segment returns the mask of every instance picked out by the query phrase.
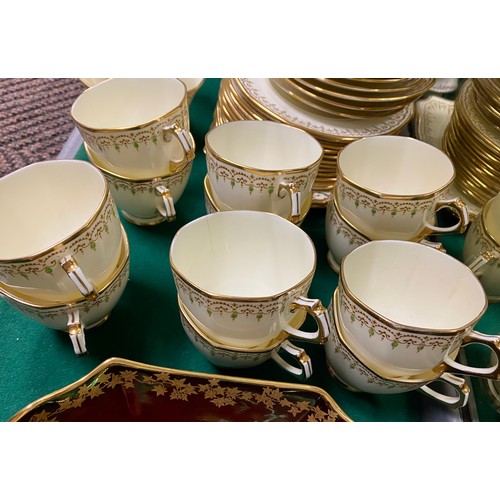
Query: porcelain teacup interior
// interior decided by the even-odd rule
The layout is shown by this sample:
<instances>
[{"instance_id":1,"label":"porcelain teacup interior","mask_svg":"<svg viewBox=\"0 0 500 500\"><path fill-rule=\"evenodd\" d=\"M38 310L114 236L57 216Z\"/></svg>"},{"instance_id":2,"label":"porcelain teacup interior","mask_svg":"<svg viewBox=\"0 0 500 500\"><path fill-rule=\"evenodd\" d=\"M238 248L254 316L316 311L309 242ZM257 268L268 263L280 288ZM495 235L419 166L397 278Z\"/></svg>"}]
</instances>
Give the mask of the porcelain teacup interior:
<instances>
[{"instance_id":1,"label":"porcelain teacup interior","mask_svg":"<svg viewBox=\"0 0 500 500\"><path fill-rule=\"evenodd\" d=\"M461 365L451 358L458 348L472 342L481 343L493 350L497 357L500 352L498 345L500 336L483 334L473 330L474 325L480 320L488 305L484 291L479 281L470 269L454 257L419 243L393 240L370 241L356 248L343 259L340 270L339 289L339 307L343 322L350 332L372 357L396 374L400 369L405 373L409 370L426 371L446 362L457 373L484 377L497 378L499 373L498 365L483 369Z\"/></svg>"},{"instance_id":2,"label":"porcelain teacup interior","mask_svg":"<svg viewBox=\"0 0 500 500\"><path fill-rule=\"evenodd\" d=\"M338 175L335 187L340 210L350 222L372 240L385 239L414 240L430 234L457 232L464 232L469 223L468 210L464 202L459 198L446 198L455 177L455 169L447 155L434 146L410 137L400 136L374 136L361 138L347 145L339 152L337 165ZM460 219L457 223L449 227L434 226L435 212L446 207L450 208Z\"/></svg>"},{"instance_id":3,"label":"porcelain teacup interior","mask_svg":"<svg viewBox=\"0 0 500 500\"><path fill-rule=\"evenodd\" d=\"M182 301L197 320L216 335L219 342L235 347L252 347L272 340L282 331L288 332L292 337L321 343L328 337L329 327L326 318L326 310L319 299L310 299L307 295L316 267L316 254L313 242L303 230L280 216L266 212L252 211L220 211L198 218L181 227L173 238L170 249L170 262L177 291ZM316 332L305 332L291 327L290 323L297 309L305 310L316 320L317 328Z\"/></svg>"},{"instance_id":4,"label":"porcelain teacup interior","mask_svg":"<svg viewBox=\"0 0 500 500\"><path fill-rule=\"evenodd\" d=\"M28 297L62 303L84 297L91 301L95 297L95 289L108 279L119 258L122 242L122 231L117 209L104 176L90 163L77 160L49 160L29 165L0 178L0 280Z\"/></svg>"}]
</instances>

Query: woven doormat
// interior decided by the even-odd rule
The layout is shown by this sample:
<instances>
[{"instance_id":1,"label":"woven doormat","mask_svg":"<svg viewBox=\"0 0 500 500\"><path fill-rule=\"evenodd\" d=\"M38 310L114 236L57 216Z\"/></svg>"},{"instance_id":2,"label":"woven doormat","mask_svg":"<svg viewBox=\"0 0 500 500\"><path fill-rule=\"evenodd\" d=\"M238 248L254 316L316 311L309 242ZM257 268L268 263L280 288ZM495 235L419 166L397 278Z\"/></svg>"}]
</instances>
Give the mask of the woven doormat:
<instances>
[{"instance_id":1,"label":"woven doormat","mask_svg":"<svg viewBox=\"0 0 500 500\"><path fill-rule=\"evenodd\" d=\"M0 79L0 177L29 164L34 162L55 159L58 155L73 129L74 125L70 113L71 106L75 100L86 87L79 79L64 78L44 79L10 79Z\"/></svg>"}]
</instances>

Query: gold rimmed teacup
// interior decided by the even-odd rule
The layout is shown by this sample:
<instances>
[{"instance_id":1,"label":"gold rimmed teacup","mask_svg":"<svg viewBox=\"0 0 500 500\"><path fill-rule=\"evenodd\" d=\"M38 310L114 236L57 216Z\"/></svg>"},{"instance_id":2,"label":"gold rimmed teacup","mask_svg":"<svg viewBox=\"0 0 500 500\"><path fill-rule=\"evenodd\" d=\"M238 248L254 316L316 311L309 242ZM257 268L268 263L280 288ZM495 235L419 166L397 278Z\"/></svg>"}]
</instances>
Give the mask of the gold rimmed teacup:
<instances>
[{"instance_id":1,"label":"gold rimmed teacup","mask_svg":"<svg viewBox=\"0 0 500 500\"><path fill-rule=\"evenodd\" d=\"M124 218L134 224L142 226L156 225L166 221L171 222L176 219L176 212L175 205L184 192L192 170L193 160L188 160L173 173L162 177L144 178L131 178L116 173L111 165L93 151L85 144L86 153L94 165L100 170L107 180L113 197ZM189 133L193 145L194 140Z\"/></svg>"},{"instance_id":2,"label":"gold rimmed teacup","mask_svg":"<svg viewBox=\"0 0 500 500\"><path fill-rule=\"evenodd\" d=\"M228 211L233 210L233 208L223 203L217 196L213 190L207 173L204 179L204 186L205 206L207 213L212 213L222 211ZM298 226L301 225L312 205L312 192L308 192L310 193L302 200L301 215L294 223Z\"/></svg>"},{"instance_id":3,"label":"gold rimmed teacup","mask_svg":"<svg viewBox=\"0 0 500 500\"><path fill-rule=\"evenodd\" d=\"M388 368L392 374L406 374L410 371L425 372L445 363L453 373L496 379L500 379L500 366L498 362L500 354L500 336L483 334L472 329L486 311L488 304L482 285L472 271L463 263L451 256L415 242L392 240L380 240L369 242L353 250L342 261L338 286L339 294L339 309L344 325L372 359ZM487 368L473 367L458 363L453 357L458 348L472 343L482 344L490 349L497 358L497 364Z\"/></svg>"},{"instance_id":4,"label":"gold rimmed teacup","mask_svg":"<svg viewBox=\"0 0 500 500\"><path fill-rule=\"evenodd\" d=\"M119 257L122 243L122 232L117 210L106 179L98 169L88 162L77 160L49 160L28 165L0 178L0 281L33 300L41 299L59 303L65 303L83 297L90 301L96 297L96 288L106 282Z\"/></svg>"},{"instance_id":5,"label":"gold rimmed teacup","mask_svg":"<svg viewBox=\"0 0 500 500\"><path fill-rule=\"evenodd\" d=\"M465 237L462 258L465 264L470 267L479 279L484 288L490 303L500 302L500 194L497 194L494 198L490 199L482 208L476 219L472 222Z\"/></svg>"},{"instance_id":6,"label":"gold rimmed teacup","mask_svg":"<svg viewBox=\"0 0 500 500\"><path fill-rule=\"evenodd\" d=\"M77 355L82 355L87 353L85 337L85 331L100 325L107 319L124 292L128 280L130 264L129 258L130 254L128 239L125 231L122 225L121 229L122 235L121 246L119 258L108 280L96 290L96 297L90 302L82 298L62 304L42 299L34 300L6 285L0 284L0 295L11 305L18 310L25 316L42 325L49 328L68 332L73 345L74 350Z\"/></svg>"},{"instance_id":7,"label":"gold rimmed teacup","mask_svg":"<svg viewBox=\"0 0 500 500\"><path fill-rule=\"evenodd\" d=\"M332 334L325 346L325 351L329 372L351 391L379 394L398 394L418 390L441 403L454 408L459 408L466 405L471 390L464 379L448 373L442 368L425 372L395 376L390 374L383 365L377 365L367 360L348 339L342 323L338 305L338 291L336 290L328 307L332 328ZM432 386L439 384L446 385L455 392L455 396L450 396L449 391L439 391Z\"/></svg>"},{"instance_id":8,"label":"gold rimmed teacup","mask_svg":"<svg viewBox=\"0 0 500 500\"><path fill-rule=\"evenodd\" d=\"M284 332L273 341L264 346L258 346L251 348L247 348L228 346L216 341L191 314L179 298L178 300L181 322L185 332L194 347L214 365L223 368L241 369L258 366L272 358L281 368L302 380L307 380L312 374L312 361L303 348L297 347L287 340L287 334ZM295 364L290 363L288 359Z\"/></svg>"},{"instance_id":9,"label":"gold rimmed teacup","mask_svg":"<svg viewBox=\"0 0 500 500\"><path fill-rule=\"evenodd\" d=\"M335 187L340 212L354 225L372 240L383 239L411 240L424 237L429 234L464 232L469 223L468 210L464 202L458 197L447 199L446 196L455 178L455 170L453 164L446 154L434 146L410 137L400 136L375 136L360 139L344 147L339 154L337 167L338 175ZM458 222L451 227L441 227L433 225L429 220L434 220L435 212L444 208L450 208L458 217Z\"/></svg>"},{"instance_id":10,"label":"gold rimmed teacup","mask_svg":"<svg viewBox=\"0 0 500 500\"><path fill-rule=\"evenodd\" d=\"M226 123L211 129L205 136L205 149L207 164L207 171L213 191L223 203L237 210L257 210L275 213L294 222L303 217L302 209L303 205L302 200L308 196L312 189L323 155L323 148L317 140L306 132L298 128L276 122L263 120L239 120Z\"/></svg>"},{"instance_id":11,"label":"gold rimmed teacup","mask_svg":"<svg viewBox=\"0 0 500 500\"><path fill-rule=\"evenodd\" d=\"M170 248L170 262L175 284L182 301L197 320L216 335L219 342L236 347L251 347L260 345L275 339L283 330L293 338L319 343L323 343L328 336L329 328L324 308L319 299L312 299L307 296L316 267L316 254L314 245L309 236L300 228L280 216L266 212L233 210L212 213L194 220L180 228L173 239ZM297 309L305 310L315 321L318 329L314 332L307 332L291 327L290 323Z\"/></svg>"},{"instance_id":12,"label":"gold rimmed teacup","mask_svg":"<svg viewBox=\"0 0 500 500\"><path fill-rule=\"evenodd\" d=\"M186 87L183 82L175 78L109 78L87 89L78 96L71 108L71 116L86 143L93 150L113 166L113 171L120 175L132 178L144 178L161 177L174 172L182 165L194 158L195 148L189 137L189 112Z\"/></svg>"}]
</instances>

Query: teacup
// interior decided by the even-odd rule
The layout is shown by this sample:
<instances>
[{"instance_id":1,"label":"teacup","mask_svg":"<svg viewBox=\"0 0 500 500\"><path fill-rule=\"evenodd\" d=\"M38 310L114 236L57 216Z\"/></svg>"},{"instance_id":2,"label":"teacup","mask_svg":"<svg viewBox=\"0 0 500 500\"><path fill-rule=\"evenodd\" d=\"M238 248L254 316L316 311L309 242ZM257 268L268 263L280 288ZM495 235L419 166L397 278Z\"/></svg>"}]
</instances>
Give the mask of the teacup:
<instances>
[{"instance_id":1,"label":"teacup","mask_svg":"<svg viewBox=\"0 0 500 500\"><path fill-rule=\"evenodd\" d=\"M203 84L205 79L201 78L178 78L186 85L188 105L191 102L197 92ZM91 87L108 79L109 78L79 78L87 87Z\"/></svg>"},{"instance_id":2,"label":"teacup","mask_svg":"<svg viewBox=\"0 0 500 500\"><path fill-rule=\"evenodd\" d=\"M365 360L348 341L340 321L340 316L338 312L337 293L335 291L328 309L332 326L331 335L325 346L325 350L329 372L351 391L378 394L398 394L418 390L441 403L454 408L459 408L467 405L470 389L464 379L441 370L396 377L384 373L384 369L369 364ZM443 383L453 390L456 396L451 396L448 391L439 391L432 386Z\"/></svg>"},{"instance_id":3,"label":"teacup","mask_svg":"<svg viewBox=\"0 0 500 500\"><path fill-rule=\"evenodd\" d=\"M179 296L190 312L204 327L214 333L218 342L234 347L253 347L272 341L284 330L293 338L320 343L325 341L329 333L329 325L325 309L319 299L311 299L307 297L316 266L316 252L313 242L303 230L284 218L267 212L234 210L218 212L206 215L192 221L180 228L172 240L170 248L170 262L174 280ZM317 330L313 332L299 331L290 324L297 309L306 310L317 323Z\"/></svg>"},{"instance_id":4,"label":"teacup","mask_svg":"<svg viewBox=\"0 0 500 500\"><path fill-rule=\"evenodd\" d=\"M208 174L213 191L223 203L236 210L254 210L274 213L295 222L304 217L302 199L307 197L312 190L323 154L323 149L320 143L304 130L285 124L263 120L241 120L224 123L211 129L205 136L205 150Z\"/></svg>"},{"instance_id":5,"label":"teacup","mask_svg":"<svg viewBox=\"0 0 500 500\"><path fill-rule=\"evenodd\" d=\"M469 223L468 209L459 197L446 199L447 193L455 178L455 169L450 159L439 149L429 144L410 137L400 136L374 136L359 139L347 145L339 152L337 164L337 180L335 186L340 212L358 229L372 240L385 239L415 240L430 234L439 234L465 231ZM441 227L434 225L436 212L444 208L449 208L458 216L459 221L451 227Z\"/></svg>"},{"instance_id":6,"label":"teacup","mask_svg":"<svg viewBox=\"0 0 500 500\"><path fill-rule=\"evenodd\" d=\"M179 306L181 322L185 332L195 348L213 364L218 367L236 369L240 369L258 366L270 359L274 360L283 369L302 380L307 380L312 374L312 363L310 358L304 350L295 346L284 337L278 338L269 345L251 348L245 348L229 347L214 340L204 332L203 328L189 312L179 299ZM286 353L286 357L294 361L295 367L282 357L281 352Z\"/></svg>"},{"instance_id":7,"label":"teacup","mask_svg":"<svg viewBox=\"0 0 500 500\"><path fill-rule=\"evenodd\" d=\"M464 240L463 255L463 261L478 277L486 292L489 302L500 302L500 194L498 194L484 205L477 216L471 224L467 232Z\"/></svg>"},{"instance_id":8,"label":"teacup","mask_svg":"<svg viewBox=\"0 0 500 500\"><path fill-rule=\"evenodd\" d=\"M35 301L20 293L7 285L0 284L0 295L11 305L22 313L22 314L45 327L68 332L73 345L74 350L77 355L87 354L85 331L98 326L106 321L124 292L129 276L129 246L126 233L122 226L122 236L121 253L109 279L96 292L96 298L90 302L82 298L63 304L55 304L49 301L40 299Z\"/></svg>"},{"instance_id":9,"label":"teacup","mask_svg":"<svg viewBox=\"0 0 500 500\"><path fill-rule=\"evenodd\" d=\"M122 78L110 78L87 89L75 100L71 109L72 118L89 148L112 165L114 173L131 178L142 178L162 177L172 173L194 158L195 150L189 134L189 113L186 88L183 82L175 78L138 78L134 79Z\"/></svg>"},{"instance_id":10,"label":"teacup","mask_svg":"<svg viewBox=\"0 0 500 500\"><path fill-rule=\"evenodd\" d=\"M77 160L54 160L34 163L0 178L0 280L14 290L30 298L65 303L83 297L92 301L96 295L96 289L108 280L118 261L122 244L122 231L117 209L104 176L90 163Z\"/></svg>"},{"instance_id":11,"label":"teacup","mask_svg":"<svg viewBox=\"0 0 500 500\"><path fill-rule=\"evenodd\" d=\"M188 161L174 173L163 177L139 179L124 177L113 172L112 166L92 151L86 146L87 154L92 162L103 174L107 180L114 199L124 218L137 225L154 225L166 221L170 222L176 220L176 212L175 205L182 195L186 187L191 173L193 160Z\"/></svg>"},{"instance_id":12,"label":"teacup","mask_svg":"<svg viewBox=\"0 0 500 500\"><path fill-rule=\"evenodd\" d=\"M498 358L500 351L500 336L484 334L472 330L483 314L488 305L484 291L479 281L470 269L457 259L419 243L393 240L380 240L367 243L350 252L342 261L338 286L339 294L339 310L344 326L375 362L384 366L394 375L423 372L434 369L443 363L449 367L451 372L496 379L500 373L499 364L486 368L471 367L458 363L454 360L459 348L470 343L480 343L489 347Z\"/></svg>"},{"instance_id":13,"label":"teacup","mask_svg":"<svg viewBox=\"0 0 500 500\"><path fill-rule=\"evenodd\" d=\"M214 192L211 186L210 180L207 173L204 179L204 194L205 206L207 213L212 213L220 211L228 211L233 209L221 201ZM302 201L301 214L300 218L294 222L297 226L301 225L310 208L312 205L312 190Z\"/></svg>"},{"instance_id":14,"label":"teacup","mask_svg":"<svg viewBox=\"0 0 500 500\"><path fill-rule=\"evenodd\" d=\"M328 249L327 260L329 264L337 274L340 270L340 264L343 257L359 246L368 242L371 240L351 224L342 214L339 210L335 192L333 192L327 205L325 220L325 232ZM446 251L441 242L432 242L424 238L417 242L427 245L444 252Z\"/></svg>"}]
</instances>

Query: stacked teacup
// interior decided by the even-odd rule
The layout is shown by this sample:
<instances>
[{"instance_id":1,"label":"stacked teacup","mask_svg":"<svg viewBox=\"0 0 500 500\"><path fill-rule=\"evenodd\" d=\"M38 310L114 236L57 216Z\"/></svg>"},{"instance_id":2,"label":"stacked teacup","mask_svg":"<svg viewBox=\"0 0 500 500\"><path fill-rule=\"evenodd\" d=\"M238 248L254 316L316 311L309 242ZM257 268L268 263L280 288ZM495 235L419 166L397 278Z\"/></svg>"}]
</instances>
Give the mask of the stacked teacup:
<instances>
[{"instance_id":1,"label":"stacked teacup","mask_svg":"<svg viewBox=\"0 0 500 500\"><path fill-rule=\"evenodd\" d=\"M465 264L469 266L478 277L485 290L489 303L495 303L500 302L500 193L488 201L481 209L479 213L468 229L464 240L463 255L462 257Z\"/></svg>"},{"instance_id":2,"label":"stacked teacup","mask_svg":"<svg viewBox=\"0 0 500 500\"><path fill-rule=\"evenodd\" d=\"M484 313L488 304L482 285L469 267L451 256L416 242L393 240L369 241L356 248L342 259L340 268L339 283L328 307L332 328L331 337L325 345L327 361L331 373L350 389L371 393L393 394L419 389L444 404L457 408L466 404L469 390L465 380L457 375L467 375L496 380L500 380L500 335L488 335L472 330ZM491 349L493 364L488 367L472 367L457 362L459 350L471 343L483 344ZM436 385L448 384L447 390L439 391ZM456 395L450 395L450 388L456 391Z\"/></svg>"},{"instance_id":3,"label":"stacked teacup","mask_svg":"<svg viewBox=\"0 0 500 500\"><path fill-rule=\"evenodd\" d=\"M319 142L307 132L298 128L277 122L261 120L243 120L228 122L213 128L206 134L204 151L206 155L207 173L204 184L207 213L234 210L252 210L270 212L285 218L298 225L303 221L312 204L312 189L324 152Z\"/></svg>"},{"instance_id":4,"label":"stacked teacup","mask_svg":"<svg viewBox=\"0 0 500 500\"><path fill-rule=\"evenodd\" d=\"M70 335L76 354L86 354L85 331L105 321L123 293L129 274L129 248L126 234L118 216L117 209L105 178L97 168L87 162L75 160L56 160L33 163L0 178L0 294L23 314L47 327L67 331Z\"/></svg>"},{"instance_id":5,"label":"stacked teacup","mask_svg":"<svg viewBox=\"0 0 500 500\"><path fill-rule=\"evenodd\" d=\"M71 115L84 140L87 153L91 161L107 178L113 196L125 219L137 225L151 225L174 220L176 216L175 204L183 193L189 178L195 153L195 145L190 130L187 90L184 82L174 78L148 78L142 79L112 78L103 81L87 89L76 99L71 110Z\"/></svg>"},{"instance_id":6,"label":"stacked teacup","mask_svg":"<svg viewBox=\"0 0 500 500\"><path fill-rule=\"evenodd\" d=\"M326 238L329 250L328 261L333 269L338 272L343 257L355 248L369 241L388 239L410 241L422 241L426 236L466 231L469 221L467 207L459 197L448 198L448 193L455 177L455 169L449 157L434 146L410 137L400 136L373 136L357 140L344 147L338 155L338 174L332 196L327 207L325 226ZM447 227L436 226L436 212L444 208L450 209L459 220L454 225Z\"/></svg>"},{"instance_id":7,"label":"stacked teacup","mask_svg":"<svg viewBox=\"0 0 500 500\"><path fill-rule=\"evenodd\" d=\"M330 328L327 312L319 300L306 297L317 265L314 243L300 227L278 215L254 210L230 210L211 213L194 220L180 228L172 240L170 251L170 262L178 297L181 320L187 335L195 347L216 366L235 368L256 366L271 358L284 369L300 379L307 379L312 373L311 360L304 350L293 345L290 338L321 344L329 338ZM300 329L309 314L317 328L311 332Z\"/></svg>"}]
</instances>

